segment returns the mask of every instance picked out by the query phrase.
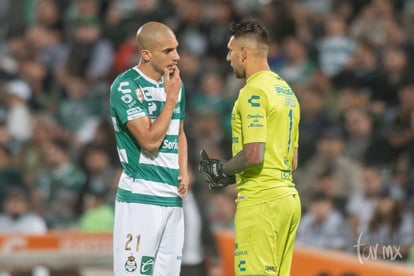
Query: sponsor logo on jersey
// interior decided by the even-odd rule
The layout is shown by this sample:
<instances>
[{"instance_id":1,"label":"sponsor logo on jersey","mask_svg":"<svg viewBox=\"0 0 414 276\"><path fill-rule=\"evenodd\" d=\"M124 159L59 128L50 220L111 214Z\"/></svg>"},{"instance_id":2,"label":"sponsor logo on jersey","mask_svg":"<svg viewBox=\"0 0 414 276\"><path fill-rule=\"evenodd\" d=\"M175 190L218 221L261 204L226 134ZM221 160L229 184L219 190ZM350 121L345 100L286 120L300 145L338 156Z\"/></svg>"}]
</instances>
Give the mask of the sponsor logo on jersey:
<instances>
[{"instance_id":1,"label":"sponsor logo on jersey","mask_svg":"<svg viewBox=\"0 0 414 276\"><path fill-rule=\"evenodd\" d=\"M133 98L131 94L130 93L132 92L131 89L128 88L129 84L128 82L120 82L117 90L123 94L121 97L121 100L126 104L130 104L133 100Z\"/></svg>"},{"instance_id":2,"label":"sponsor logo on jersey","mask_svg":"<svg viewBox=\"0 0 414 276\"><path fill-rule=\"evenodd\" d=\"M148 104L148 110L150 115L154 114L157 109L157 105L153 102L152 102Z\"/></svg>"},{"instance_id":3,"label":"sponsor logo on jersey","mask_svg":"<svg viewBox=\"0 0 414 276\"><path fill-rule=\"evenodd\" d=\"M163 143L163 147L164 149L173 150L178 150L178 142L176 141L170 141L166 139L165 139Z\"/></svg>"},{"instance_id":4,"label":"sponsor logo on jersey","mask_svg":"<svg viewBox=\"0 0 414 276\"><path fill-rule=\"evenodd\" d=\"M235 256L248 255L248 251L246 250L238 250L238 243L235 243L235 252L234 254Z\"/></svg>"},{"instance_id":5,"label":"sponsor logo on jersey","mask_svg":"<svg viewBox=\"0 0 414 276\"><path fill-rule=\"evenodd\" d=\"M281 171L281 179L283 180L290 179L292 176L292 172L290 171Z\"/></svg>"},{"instance_id":6,"label":"sponsor logo on jersey","mask_svg":"<svg viewBox=\"0 0 414 276\"><path fill-rule=\"evenodd\" d=\"M285 105L288 106L294 107L296 106L296 102L294 98L290 98L286 97L285 101Z\"/></svg>"},{"instance_id":7,"label":"sponsor logo on jersey","mask_svg":"<svg viewBox=\"0 0 414 276\"><path fill-rule=\"evenodd\" d=\"M252 122L248 125L248 128L260 128L264 126L261 122L260 124L260 120L264 118L264 115L258 114L248 114L246 118Z\"/></svg>"},{"instance_id":8,"label":"sponsor logo on jersey","mask_svg":"<svg viewBox=\"0 0 414 276\"><path fill-rule=\"evenodd\" d=\"M277 266L269 265L265 265L264 270L265 268L266 273L273 274L274 274L278 271Z\"/></svg>"},{"instance_id":9,"label":"sponsor logo on jersey","mask_svg":"<svg viewBox=\"0 0 414 276\"><path fill-rule=\"evenodd\" d=\"M261 128L265 125L258 123L250 123L248 126L248 128Z\"/></svg>"},{"instance_id":10,"label":"sponsor logo on jersey","mask_svg":"<svg viewBox=\"0 0 414 276\"><path fill-rule=\"evenodd\" d=\"M263 119L264 117L264 115L258 114L248 114L247 117L247 119L255 119L253 120Z\"/></svg>"},{"instance_id":11,"label":"sponsor logo on jersey","mask_svg":"<svg viewBox=\"0 0 414 276\"><path fill-rule=\"evenodd\" d=\"M125 267L124 265L126 271L129 272L134 272L137 268L137 264L135 260L135 257L131 255L131 257L130 255L125 263Z\"/></svg>"},{"instance_id":12,"label":"sponsor logo on jersey","mask_svg":"<svg viewBox=\"0 0 414 276\"><path fill-rule=\"evenodd\" d=\"M154 262L155 258L150 256L142 256L140 270L141 275L152 275L154 264Z\"/></svg>"},{"instance_id":13,"label":"sponsor logo on jersey","mask_svg":"<svg viewBox=\"0 0 414 276\"><path fill-rule=\"evenodd\" d=\"M234 256L241 256L248 255L248 251L246 250L241 250L239 251L235 251Z\"/></svg>"},{"instance_id":14,"label":"sponsor logo on jersey","mask_svg":"<svg viewBox=\"0 0 414 276\"><path fill-rule=\"evenodd\" d=\"M283 87L276 85L274 87L277 94L278 95L292 97L294 96L294 93L290 87Z\"/></svg>"},{"instance_id":15,"label":"sponsor logo on jersey","mask_svg":"<svg viewBox=\"0 0 414 276\"><path fill-rule=\"evenodd\" d=\"M242 272L246 271L246 266L245 268L246 262L245 260L240 260L237 266L240 272Z\"/></svg>"},{"instance_id":16,"label":"sponsor logo on jersey","mask_svg":"<svg viewBox=\"0 0 414 276\"><path fill-rule=\"evenodd\" d=\"M146 99L148 100L152 100L153 98L149 90L145 90L144 88L143 92L145 96Z\"/></svg>"},{"instance_id":17,"label":"sponsor logo on jersey","mask_svg":"<svg viewBox=\"0 0 414 276\"><path fill-rule=\"evenodd\" d=\"M256 95L252 95L248 101L249 104L253 107L260 107L260 103L258 101L260 100L260 96Z\"/></svg>"}]
</instances>

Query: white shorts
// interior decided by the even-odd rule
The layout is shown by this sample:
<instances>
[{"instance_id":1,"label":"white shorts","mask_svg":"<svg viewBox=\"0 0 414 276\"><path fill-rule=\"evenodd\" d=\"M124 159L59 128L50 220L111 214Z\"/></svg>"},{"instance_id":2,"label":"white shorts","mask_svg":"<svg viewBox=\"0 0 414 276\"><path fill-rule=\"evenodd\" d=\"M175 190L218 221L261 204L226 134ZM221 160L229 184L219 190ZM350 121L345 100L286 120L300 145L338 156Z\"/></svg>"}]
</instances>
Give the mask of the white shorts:
<instances>
[{"instance_id":1,"label":"white shorts","mask_svg":"<svg viewBox=\"0 0 414 276\"><path fill-rule=\"evenodd\" d=\"M159 276L179 276L181 264L184 235L183 209L180 207L168 207L136 203L115 202L114 247L114 276L146 275Z\"/></svg>"}]
</instances>

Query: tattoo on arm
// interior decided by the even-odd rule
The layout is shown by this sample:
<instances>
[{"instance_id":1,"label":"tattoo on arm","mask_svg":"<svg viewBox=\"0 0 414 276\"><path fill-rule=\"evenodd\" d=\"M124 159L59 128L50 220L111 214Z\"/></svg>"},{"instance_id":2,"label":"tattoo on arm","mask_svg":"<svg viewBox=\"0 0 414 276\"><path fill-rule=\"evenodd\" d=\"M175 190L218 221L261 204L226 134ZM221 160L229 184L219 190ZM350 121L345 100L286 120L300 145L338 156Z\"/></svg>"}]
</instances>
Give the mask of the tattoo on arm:
<instances>
[{"instance_id":1,"label":"tattoo on arm","mask_svg":"<svg viewBox=\"0 0 414 276\"><path fill-rule=\"evenodd\" d=\"M249 165L248 161L245 156L244 150L243 150L238 153L231 159L223 165L223 170L224 174L229 175L234 175L234 174L242 172L244 170L249 167Z\"/></svg>"},{"instance_id":2,"label":"tattoo on arm","mask_svg":"<svg viewBox=\"0 0 414 276\"><path fill-rule=\"evenodd\" d=\"M264 156L265 147L265 143L252 143L244 145L243 150L238 153L231 159L223 165L223 170L224 174L229 175L233 175L241 172L252 166L263 162Z\"/></svg>"}]
</instances>

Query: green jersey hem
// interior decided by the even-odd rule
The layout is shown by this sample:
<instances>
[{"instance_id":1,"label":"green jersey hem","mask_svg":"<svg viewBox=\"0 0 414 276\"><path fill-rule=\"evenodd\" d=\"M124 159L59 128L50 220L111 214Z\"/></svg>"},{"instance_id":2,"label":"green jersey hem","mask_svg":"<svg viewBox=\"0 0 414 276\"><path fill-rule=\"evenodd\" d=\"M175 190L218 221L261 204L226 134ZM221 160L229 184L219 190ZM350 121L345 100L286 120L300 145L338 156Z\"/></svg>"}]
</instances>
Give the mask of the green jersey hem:
<instances>
[{"instance_id":1,"label":"green jersey hem","mask_svg":"<svg viewBox=\"0 0 414 276\"><path fill-rule=\"evenodd\" d=\"M179 197L165 197L149 195L132 193L131 191L126 190L119 188L118 189L116 199L121 202L132 203L137 203L153 205L172 207L182 207L182 199Z\"/></svg>"}]
</instances>

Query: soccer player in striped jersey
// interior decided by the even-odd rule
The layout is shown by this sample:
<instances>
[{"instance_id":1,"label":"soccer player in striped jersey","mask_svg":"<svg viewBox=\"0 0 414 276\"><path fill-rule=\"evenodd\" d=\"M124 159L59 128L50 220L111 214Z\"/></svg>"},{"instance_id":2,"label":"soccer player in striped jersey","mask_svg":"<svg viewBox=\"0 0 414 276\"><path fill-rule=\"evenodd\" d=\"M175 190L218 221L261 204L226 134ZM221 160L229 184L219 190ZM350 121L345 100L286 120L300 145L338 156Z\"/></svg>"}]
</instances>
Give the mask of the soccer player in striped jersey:
<instances>
[{"instance_id":1,"label":"soccer player in striped jersey","mask_svg":"<svg viewBox=\"0 0 414 276\"><path fill-rule=\"evenodd\" d=\"M209 159L204 151L201 156L200 171L212 190L232 183L229 179L236 174L237 206L235 218L235 275L282 275L290 275L290 270L295 238L301 215L301 206L298 193L293 182L292 173L297 166L298 132L300 109L296 96L288 84L275 73L270 70L267 59L268 53L268 32L256 22L248 21L243 23L233 25L230 31L227 60L238 78L246 79L245 85L240 91L232 112L232 144L233 158L226 162L215 159Z\"/></svg>"},{"instance_id":2,"label":"soccer player in striped jersey","mask_svg":"<svg viewBox=\"0 0 414 276\"><path fill-rule=\"evenodd\" d=\"M177 51L178 43L172 30L164 24L157 22L148 22L140 27L136 37L140 59L140 63L117 76L111 85L110 96L110 112L115 132L116 144L123 170L119 182L115 205L114 246L114 272L116 276L129 275L178 276L180 272L184 234L182 199L186 196L188 185L187 152L187 141L183 126L185 111L185 100L184 87L180 78L178 64L180 57Z\"/></svg>"}]
</instances>

